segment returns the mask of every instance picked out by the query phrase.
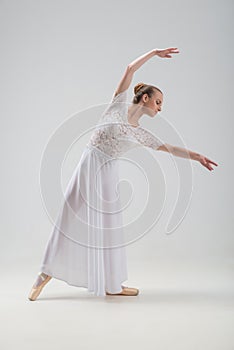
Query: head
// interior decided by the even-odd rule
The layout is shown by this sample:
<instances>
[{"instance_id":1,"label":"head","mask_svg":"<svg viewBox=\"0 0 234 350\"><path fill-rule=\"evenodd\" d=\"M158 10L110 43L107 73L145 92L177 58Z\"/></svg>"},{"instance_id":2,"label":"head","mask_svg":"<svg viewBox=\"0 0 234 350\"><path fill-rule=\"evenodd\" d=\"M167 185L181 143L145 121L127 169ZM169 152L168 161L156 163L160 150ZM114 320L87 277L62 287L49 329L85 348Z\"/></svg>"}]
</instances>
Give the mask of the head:
<instances>
[{"instance_id":1,"label":"head","mask_svg":"<svg viewBox=\"0 0 234 350\"><path fill-rule=\"evenodd\" d=\"M162 108L163 98L163 94L161 90L155 86L142 83L138 83L134 88L134 91L135 95L132 102L134 104L141 104L144 112L148 115L152 117L156 115Z\"/></svg>"}]
</instances>

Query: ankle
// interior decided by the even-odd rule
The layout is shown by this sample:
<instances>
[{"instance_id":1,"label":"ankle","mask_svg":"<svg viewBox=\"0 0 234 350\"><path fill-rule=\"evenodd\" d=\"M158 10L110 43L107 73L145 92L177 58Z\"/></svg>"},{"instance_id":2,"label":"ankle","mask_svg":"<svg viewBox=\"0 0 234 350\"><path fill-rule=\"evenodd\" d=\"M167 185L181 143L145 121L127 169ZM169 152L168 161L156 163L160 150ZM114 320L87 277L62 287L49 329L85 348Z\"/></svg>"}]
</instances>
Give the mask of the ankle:
<instances>
[{"instance_id":1,"label":"ankle","mask_svg":"<svg viewBox=\"0 0 234 350\"><path fill-rule=\"evenodd\" d=\"M48 275L43 272L39 272L34 284L33 287L36 288L41 285L44 281L49 275Z\"/></svg>"}]
</instances>

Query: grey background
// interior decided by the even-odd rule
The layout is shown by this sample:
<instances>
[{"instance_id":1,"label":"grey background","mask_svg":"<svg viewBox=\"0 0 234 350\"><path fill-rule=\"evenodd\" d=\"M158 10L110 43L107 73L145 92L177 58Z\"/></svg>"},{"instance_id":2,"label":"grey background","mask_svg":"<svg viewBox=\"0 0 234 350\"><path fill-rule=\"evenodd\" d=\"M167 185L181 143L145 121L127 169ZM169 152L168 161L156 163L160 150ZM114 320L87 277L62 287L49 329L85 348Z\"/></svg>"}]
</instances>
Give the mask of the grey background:
<instances>
[{"instance_id":1,"label":"grey background","mask_svg":"<svg viewBox=\"0 0 234 350\"><path fill-rule=\"evenodd\" d=\"M84 109L109 101L126 67L132 60L154 48L178 47L181 52L170 59L152 58L136 72L128 93L129 103L132 97L134 85L141 81L159 86L164 93L164 103L161 115L152 120L142 117L142 123L154 132L163 116L173 124L185 141L188 148L208 156L219 164L212 174L198 163L193 162L194 174L194 188L191 205L186 217L174 234L167 238L163 232L168 216L144 239L129 248L130 258L139 260L148 257L155 259L205 258L232 259L233 242L231 214L233 192L229 182L232 168L230 157L232 125L231 112L233 70L230 40L231 19L230 2L225 2L226 6L208 1L195 3L191 12L192 2L180 2L180 11L169 1L160 2L136 3L131 1L114 3L109 2L83 3L73 1L63 2L8 1L1 4L1 43L2 51L1 78L2 151L2 208L2 258L7 261L22 259L26 260L40 257L49 233L51 224L42 205L38 178L40 163L44 147L54 131L69 116ZM173 185L173 163L167 153L157 152L159 163L163 161ZM173 144L173 140L163 135L164 141ZM170 207L172 201L169 197L165 207Z\"/></svg>"},{"instance_id":2,"label":"grey background","mask_svg":"<svg viewBox=\"0 0 234 350\"><path fill-rule=\"evenodd\" d=\"M156 157L167 175L168 191L164 212L158 224L142 239L128 246L129 274L133 285L144 286L156 279L157 285L174 286L178 283L185 287L191 286L222 287L228 292L233 291L233 222L232 218L233 198L232 174L233 168L232 136L233 132L232 108L233 92L233 50L232 39L233 1L200 1L96 1L6 1L1 0L1 31L1 147L2 151L1 192L1 264L3 276L13 275L17 268L21 268L27 278L21 273L6 286L5 294L24 278L24 298L37 271L52 225L42 205L39 182L40 162L45 145L53 133L69 116L93 106L108 103L121 78L126 66L139 56L154 48L178 47L181 52L170 59L152 58L135 73L128 95L129 103L132 99L134 85L141 82L157 85L164 93L163 111L153 120L143 116L141 123L157 133L164 120L168 120L179 133L189 149L203 154L220 164L212 173L196 162L192 162L194 174L192 199L188 213L176 231L170 236L165 235L165 227L174 204L176 194L174 190L176 174L171 158L164 152L157 152ZM218 334L211 348L215 349L224 334L227 344L222 349L231 349L230 332L231 328L229 323L218 333L219 324L211 326L210 334ZM163 141L177 145L173 135L167 134ZM158 339L158 345L167 346L167 337ZM181 349L196 346L185 342L177 346ZM77 162L82 151L80 147L77 152ZM181 166L188 160L178 159ZM207 275L203 274L207 266L210 270ZM149 268L141 268L145 262ZM178 262L180 268L173 270Z\"/></svg>"}]
</instances>

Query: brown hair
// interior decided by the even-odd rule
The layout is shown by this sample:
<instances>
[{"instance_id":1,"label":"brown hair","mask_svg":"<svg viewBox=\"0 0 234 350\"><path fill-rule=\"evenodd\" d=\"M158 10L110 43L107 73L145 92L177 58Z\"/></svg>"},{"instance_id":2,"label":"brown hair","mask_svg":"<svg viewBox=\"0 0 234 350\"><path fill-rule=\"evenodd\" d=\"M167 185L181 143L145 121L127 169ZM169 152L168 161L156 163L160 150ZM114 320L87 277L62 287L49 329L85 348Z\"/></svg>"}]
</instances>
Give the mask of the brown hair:
<instances>
[{"instance_id":1,"label":"brown hair","mask_svg":"<svg viewBox=\"0 0 234 350\"><path fill-rule=\"evenodd\" d=\"M143 94L148 93L146 94L150 97L152 97L155 91L156 90L162 93L163 94L161 90L157 87L155 86L142 83L138 83L134 88L134 92L135 96L134 97L132 103L137 104L139 103Z\"/></svg>"}]
</instances>

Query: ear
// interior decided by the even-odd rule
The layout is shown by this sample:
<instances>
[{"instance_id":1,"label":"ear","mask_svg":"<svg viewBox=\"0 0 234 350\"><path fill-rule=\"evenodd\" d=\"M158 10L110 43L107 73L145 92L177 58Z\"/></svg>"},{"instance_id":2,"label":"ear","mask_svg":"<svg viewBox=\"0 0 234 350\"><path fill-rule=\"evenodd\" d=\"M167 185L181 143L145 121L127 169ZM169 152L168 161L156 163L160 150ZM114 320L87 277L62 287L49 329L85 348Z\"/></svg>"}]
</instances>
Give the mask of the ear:
<instances>
[{"instance_id":1,"label":"ear","mask_svg":"<svg viewBox=\"0 0 234 350\"><path fill-rule=\"evenodd\" d=\"M147 102L149 98L148 93L147 95L146 93L142 95L142 100L143 102Z\"/></svg>"}]
</instances>

